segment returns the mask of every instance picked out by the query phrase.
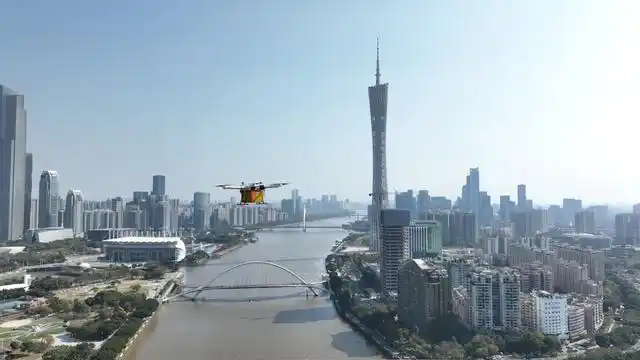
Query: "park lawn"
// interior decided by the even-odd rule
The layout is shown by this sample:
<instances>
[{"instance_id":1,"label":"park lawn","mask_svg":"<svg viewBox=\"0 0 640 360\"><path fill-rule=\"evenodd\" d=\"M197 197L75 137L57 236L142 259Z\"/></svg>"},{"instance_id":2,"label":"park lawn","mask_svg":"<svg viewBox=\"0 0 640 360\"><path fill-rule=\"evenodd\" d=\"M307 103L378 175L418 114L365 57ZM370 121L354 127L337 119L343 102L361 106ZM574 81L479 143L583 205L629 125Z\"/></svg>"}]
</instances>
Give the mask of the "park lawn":
<instances>
[{"instance_id":1,"label":"park lawn","mask_svg":"<svg viewBox=\"0 0 640 360\"><path fill-rule=\"evenodd\" d=\"M65 331L64 322L60 319L56 317L41 318L43 319L34 320L31 324L15 328L0 328L0 341L25 340L27 339L32 340L40 338L49 335L53 335L61 333ZM40 327L42 330L36 333L33 330L35 326Z\"/></svg>"}]
</instances>

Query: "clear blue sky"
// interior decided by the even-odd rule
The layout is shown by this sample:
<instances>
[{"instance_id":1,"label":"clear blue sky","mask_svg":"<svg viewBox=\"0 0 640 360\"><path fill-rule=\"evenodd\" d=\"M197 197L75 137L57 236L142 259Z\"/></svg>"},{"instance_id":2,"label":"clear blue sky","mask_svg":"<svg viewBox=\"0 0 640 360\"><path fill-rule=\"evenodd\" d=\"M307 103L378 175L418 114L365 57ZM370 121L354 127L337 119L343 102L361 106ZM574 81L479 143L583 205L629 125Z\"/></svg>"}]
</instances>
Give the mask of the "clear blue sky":
<instances>
[{"instance_id":1,"label":"clear blue sky","mask_svg":"<svg viewBox=\"0 0 640 360\"><path fill-rule=\"evenodd\" d=\"M0 2L0 82L25 95L28 109L28 150L34 153L34 173L47 169L59 170L62 189L77 188L94 200L113 195L130 196L131 190L151 188L151 174L166 174L168 192L189 199L193 191L211 191L215 199L234 195L211 188L213 184L246 181L290 181L295 185L270 195L278 198L296 187L308 198L329 192L359 200L365 200L371 184L371 142L366 88L374 82L375 38L380 37L383 80L390 82L387 144L390 191L424 187L436 195L457 196L469 167L480 166L482 188L494 196L515 192L517 183L527 183L530 196L542 203L558 203L561 197L580 197L588 201L640 201L637 139L640 104L640 2L632 1L565 0L505 1L255 0L134 0L87 1L83 0L23 0Z\"/></svg>"}]
</instances>

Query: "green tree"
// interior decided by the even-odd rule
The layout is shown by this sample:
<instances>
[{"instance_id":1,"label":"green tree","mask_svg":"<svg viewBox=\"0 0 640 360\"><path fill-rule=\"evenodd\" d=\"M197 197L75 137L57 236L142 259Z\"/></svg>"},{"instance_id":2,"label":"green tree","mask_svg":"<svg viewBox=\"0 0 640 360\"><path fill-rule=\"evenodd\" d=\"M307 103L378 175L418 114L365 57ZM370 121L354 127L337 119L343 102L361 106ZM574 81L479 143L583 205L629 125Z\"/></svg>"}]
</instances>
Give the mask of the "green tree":
<instances>
[{"instance_id":1,"label":"green tree","mask_svg":"<svg viewBox=\"0 0 640 360\"><path fill-rule=\"evenodd\" d=\"M71 311L72 309L72 304L70 301L62 299L59 298L54 296L49 299L48 304L51 309L54 313L66 313Z\"/></svg>"},{"instance_id":2,"label":"green tree","mask_svg":"<svg viewBox=\"0 0 640 360\"><path fill-rule=\"evenodd\" d=\"M20 350L23 352L33 352L38 348L38 344L36 342L29 340L25 340L21 343Z\"/></svg>"},{"instance_id":3,"label":"green tree","mask_svg":"<svg viewBox=\"0 0 640 360\"><path fill-rule=\"evenodd\" d=\"M72 360L81 359L74 358L76 354L74 346L66 345L60 345L62 346L57 346L44 353L41 360Z\"/></svg>"},{"instance_id":4,"label":"green tree","mask_svg":"<svg viewBox=\"0 0 640 360\"><path fill-rule=\"evenodd\" d=\"M79 314L84 314L89 312L90 310L89 306L83 301L77 300L79 299L74 299L72 309L73 312Z\"/></svg>"}]
</instances>

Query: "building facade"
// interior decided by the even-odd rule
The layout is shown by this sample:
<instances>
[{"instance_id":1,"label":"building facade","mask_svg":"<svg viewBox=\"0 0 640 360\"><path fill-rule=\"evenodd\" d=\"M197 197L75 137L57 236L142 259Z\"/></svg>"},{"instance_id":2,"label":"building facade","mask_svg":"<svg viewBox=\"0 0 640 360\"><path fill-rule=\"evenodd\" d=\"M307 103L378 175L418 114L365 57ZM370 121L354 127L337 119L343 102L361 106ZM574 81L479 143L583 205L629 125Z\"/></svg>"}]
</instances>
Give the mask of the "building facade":
<instances>
[{"instance_id":1,"label":"building facade","mask_svg":"<svg viewBox=\"0 0 640 360\"><path fill-rule=\"evenodd\" d=\"M132 263L149 262L158 262L162 263L169 262L180 262L186 257L186 247L183 241L179 238L166 238L162 237L154 238L153 237L145 238L132 237L130 238L124 238L105 240L103 242L104 253L106 257L107 261L114 262Z\"/></svg>"},{"instance_id":2,"label":"building facade","mask_svg":"<svg viewBox=\"0 0 640 360\"><path fill-rule=\"evenodd\" d=\"M438 221L419 220L418 221L412 222L408 229L409 237L409 253L412 258L422 258L438 256L442 251L442 230L441 225Z\"/></svg>"},{"instance_id":3,"label":"building facade","mask_svg":"<svg viewBox=\"0 0 640 360\"><path fill-rule=\"evenodd\" d=\"M434 319L446 315L451 309L452 290L447 271L441 264L434 263L419 259L414 259L406 262L401 266L399 273L399 280L397 314L399 319L402 323L415 328L419 331L427 328L428 323Z\"/></svg>"},{"instance_id":4,"label":"building facade","mask_svg":"<svg viewBox=\"0 0 640 360\"><path fill-rule=\"evenodd\" d=\"M194 210L193 217L193 224L196 231L204 231L210 228L211 206L210 194L203 192L194 192L193 209Z\"/></svg>"},{"instance_id":5,"label":"building facade","mask_svg":"<svg viewBox=\"0 0 640 360\"><path fill-rule=\"evenodd\" d=\"M26 178L26 112L24 108L24 96L15 93L8 88L0 85L0 240L16 240L23 234L24 226Z\"/></svg>"},{"instance_id":6,"label":"building facade","mask_svg":"<svg viewBox=\"0 0 640 360\"><path fill-rule=\"evenodd\" d=\"M163 175L154 175L152 178L152 194L160 197L164 197L166 194L166 177Z\"/></svg>"},{"instance_id":7,"label":"building facade","mask_svg":"<svg viewBox=\"0 0 640 360\"><path fill-rule=\"evenodd\" d=\"M482 329L492 331L506 331L517 330L521 328L520 290L521 286L519 274L512 269L492 269L477 267L469 274L470 278L467 289L468 305L466 318L470 327L474 329Z\"/></svg>"},{"instance_id":8,"label":"building facade","mask_svg":"<svg viewBox=\"0 0 640 360\"><path fill-rule=\"evenodd\" d=\"M569 338L568 317L568 299L566 295L551 293L541 290L537 290L524 296L522 303L523 312L526 326L547 335L557 336L561 340Z\"/></svg>"},{"instance_id":9,"label":"building facade","mask_svg":"<svg viewBox=\"0 0 640 360\"><path fill-rule=\"evenodd\" d=\"M60 207L59 206L59 193L58 172L51 170L46 170L41 173L39 185L39 217L38 228L58 227L58 220Z\"/></svg>"},{"instance_id":10,"label":"building facade","mask_svg":"<svg viewBox=\"0 0 640 360\"><path fill-rule=\"evenodd\" d=\"M387 177L386 156L386 135L387 113L388 89L388 83L381 83L380 78L379 47L377 48L376 69L376 84L368 88L370 113L372 134L373 171L372 180L372 209L370 218L371 228L370 246L372 251L380 252L382 246L380 236L380 212L388 207Z\"/></svg>"},{"instance_id":11,"label":"building facade","mask_svg":"<svg viewBox=\"0 0 640 360\"><path fill-rule=\"evenodd\" d=\"M67 193L65 203L63 226L68 229L72 229L75 238L84 236L83 202L83 197L81 191L70 189Z\"/></svg>"},{"instance_id":12,"label":"building facade","mask_svg":"<svg viewBox=\"0 0 640 360\"><path fill-rule=\"evenodd\" d=\"M23 233L31 227L30 217L31 213L31 205L33 186L33 157L31 153L27 153L25 157L25 185L24 204Z\"/></svg>"},{"instance_id":13,"label":"building facade","mask_svg":"<svg viewBox=\"0 0 640 360\"><path fill-rule=\"evenodd\" d=\"M398 291L398 276L400 265L409 258L408 239L408 228L410 224L410 212L406 210L386 209L381 211L380 215L382 248L381 249L381 278L383 291L389 293Z\"/></svg>"}]
</instances>

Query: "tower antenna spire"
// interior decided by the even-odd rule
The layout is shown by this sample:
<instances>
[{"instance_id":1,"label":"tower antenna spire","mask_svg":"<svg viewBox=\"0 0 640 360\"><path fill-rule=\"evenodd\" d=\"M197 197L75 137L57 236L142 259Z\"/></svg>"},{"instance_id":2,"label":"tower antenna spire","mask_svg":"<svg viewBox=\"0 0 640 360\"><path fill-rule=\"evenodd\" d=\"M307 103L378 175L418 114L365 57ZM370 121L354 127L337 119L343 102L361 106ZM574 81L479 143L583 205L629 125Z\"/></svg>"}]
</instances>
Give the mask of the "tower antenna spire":
<instances>
[{"instance_id":1,"label":"tower antenna spire","mask_svg":"<svg viewBox=\"0 0 640 360\"><path fill-rule=\"evenodd\" d=\"M381 75L380 70L379 51L379 38L377 38L376 60L376 72L375 77L376 75L376 85L380 85L380 79Z\"/></svg>"}]
</instances>

